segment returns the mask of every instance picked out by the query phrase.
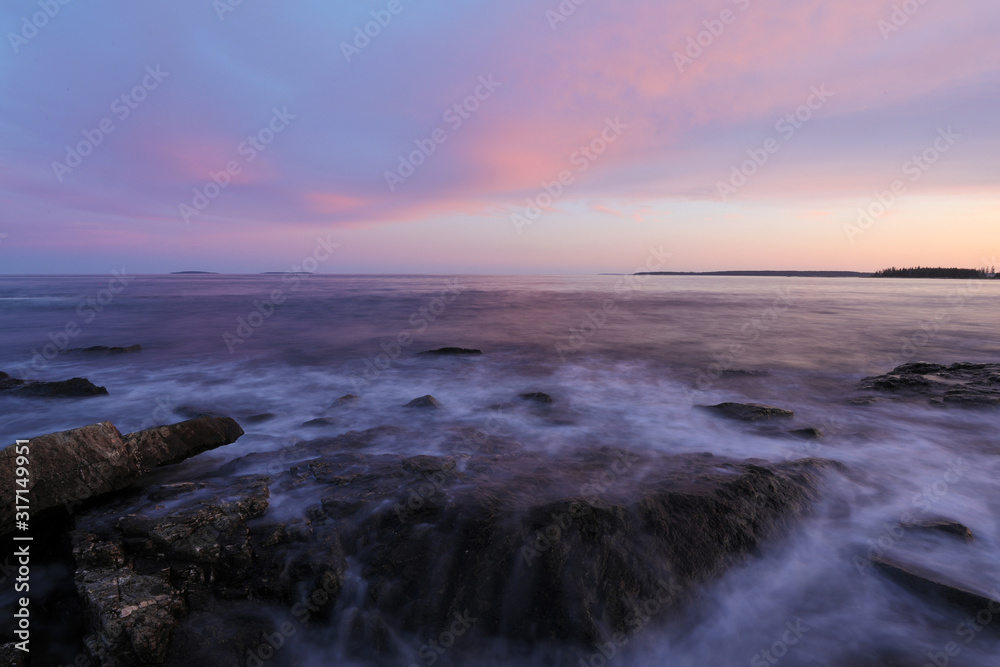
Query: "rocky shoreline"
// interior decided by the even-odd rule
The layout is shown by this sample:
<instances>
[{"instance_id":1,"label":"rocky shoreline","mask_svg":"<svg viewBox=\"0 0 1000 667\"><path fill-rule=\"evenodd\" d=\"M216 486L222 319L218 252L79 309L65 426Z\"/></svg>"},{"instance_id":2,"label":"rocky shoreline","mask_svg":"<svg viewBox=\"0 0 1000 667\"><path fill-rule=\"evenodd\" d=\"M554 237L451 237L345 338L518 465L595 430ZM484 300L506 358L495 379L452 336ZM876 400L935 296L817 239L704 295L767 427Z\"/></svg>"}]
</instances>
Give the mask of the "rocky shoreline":
<instances>
[{"instance_id":1,"label":"rocky shoreline","mask_svg":"<svg viewBox=\"0 0 1000 667\"><path fill-rule=\"evenodd\" d=\"M541 453L511 439L450 426L437 433L388 426L296 443L279 452L247 454L186 482L146 482L150 471L237 441L244 431L232 418L205 415L180 423L125 435L106 422L32 439L32 521L49 527L76 591L61 602L76 618L90 660L105 667L201 664L299 664L295 647L265 658L289 624L305 644L336 644L346 656L382 665L413 660L414 638L460 631L470 637L531 645L553 642L588 652L592 646L629 637L647 622L642 602L656 599L656 622L669 623L697 598L701 587L754 555L767 542L787 533L821 495L825 476L843 471L843 465L815 457L781 463L592 446ZM861 380L859 391L950 406L988 408L1000 404L1000 364L906 364L884 375ZM871 564L916 593L967 606L993 601L990 593L883 555L870 555ZM703 408L718 417L755 424L786 424L795 414L777 407L753 403L724 403ZM943 531L969 541L973 534L956 520L940 519L910 529ZM437 454L406 457L397 445L434 436ZM527 392L515 398L547 411L555 400L542 392ZM0 451L0 478L13 479L14 447ZM820 439L819 429L771 426L773 433ZM426 395L407 404L412 408L441 409L438 400ZM469 355L477 351L445 347L434 353ZM0 512L4 527L12 525L13 516L6 505ZM344 396L336 404L347 409L356 397Z\"/></svg>"}]
</instances>

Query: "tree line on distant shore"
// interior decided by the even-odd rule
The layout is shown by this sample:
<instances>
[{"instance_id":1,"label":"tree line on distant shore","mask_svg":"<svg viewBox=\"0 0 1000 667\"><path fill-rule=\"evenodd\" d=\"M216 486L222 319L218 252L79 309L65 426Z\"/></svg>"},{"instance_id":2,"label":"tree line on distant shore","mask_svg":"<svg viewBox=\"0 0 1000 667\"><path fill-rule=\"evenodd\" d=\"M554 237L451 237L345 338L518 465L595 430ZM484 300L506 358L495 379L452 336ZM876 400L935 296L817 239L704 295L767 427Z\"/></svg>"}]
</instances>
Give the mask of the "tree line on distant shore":
<instances>
[{"instance_id":1,"label":"tree line on distant shore","mask_svg":"<svg viewBox=\"0 0 1000 667\"><path fill-rule=\"evenodd\" d=\"M941 268L922 267L902 268L893 267L875 272L871 277L882 278L930 278L963 279L999 279L994 266L981 269Z\"/></svg>"}]
</instances>

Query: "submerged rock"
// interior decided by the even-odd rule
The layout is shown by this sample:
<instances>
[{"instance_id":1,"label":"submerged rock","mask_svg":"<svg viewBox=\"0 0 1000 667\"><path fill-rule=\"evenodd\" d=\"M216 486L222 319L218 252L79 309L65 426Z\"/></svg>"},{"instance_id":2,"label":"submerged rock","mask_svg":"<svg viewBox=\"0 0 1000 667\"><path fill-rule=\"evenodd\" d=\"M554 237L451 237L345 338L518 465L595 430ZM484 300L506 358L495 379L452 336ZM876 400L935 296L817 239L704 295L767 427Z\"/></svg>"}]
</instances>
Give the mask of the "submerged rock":
<instances>
[{"instance_id":1,"label":"submerged rock","mask_svg":"<svg viewBox=\"0 0 1000 667\"><path fill-rule=\"evenodd\" d=\"M282 461L295 461L266 476L248 473L276 457L258 453L231 462L203 480L139 492L80 518L74 538L78 584L101 658L182 664L210 645L220 664L240 664L275 627L267 604L287 609L314 600L317 606L303 632L360 659L410 659L409 637L437 636L463 616L471 635L528 641L563 640L585 648L614 632L630 632L645 600L656 599L667 617L679 612L701 584L741 561L807 509L816 494L820 470L836 464L815 460L775 464L732 461L706 455L673 456L585 446L560 453L533 452L512 446L500 457L493 446L447 455L457 439L445 439L441 456L404 456L365 451L383 436L400 437L398 430L383 429L297 444L284 450ZM206 637L205 627L238 629L227 646ZM109 587L114 581L131 582L125 594L112 595ZM345 563L357 563L349 582Z\"/></svg>"},{"instance_id":2,"label":"submerged rock","mask_svg":"<svg viewBox=\"0 0 1000 667\"><path fill-rule=\"evenodd\" d=\"M824 436L823 432L818 428L812 427L797 429L789 431L789 434L797 438L804 440L821 440Z\"/></svg>"},{"instance_id":3,"label":"submerged rock","mask_svg":"<svg viewBox=\"0 0 1000 667\"><path fill-rule=\"evenodd\" d=\"M935 571L923 565L894 556L883 555L871 559L873 564L901 585L918 594L935 600L939 600L960 608L969 613L975 615L985 610L991 614L1000 609L1000 592L986 590L967 582L960 582L943 573Z\"/></svg>"},{"instance_id":4,"label":"submerged rock","mask_svg":"<svg viewBox=\"0 0 1000 667\"><path fill-rule=\"evenodd\" d=\"M864 378L859 385L861 390L889 392L912 397L926 397L936 404L970 407L1000 407L1000 364L955 363L949 366L924 362L903 364L884 375Z\"/></svg>"},{"instance_id":5,"label":"submerged rock","mask_svg":"<svg viewBox=\"0 0 1000 667\"><path fill-rule=\"evenodd\" d=\"M329 418L316 418L305 422L301 426L304 428L323 428L337 425L337 421Z\"/></svg>"},{"instance_id":6,"label":"submerged rock","mask_svg":"<svg viewBox=\"0 0 1000 667\"><path fill-rule=\"evenodd\" d=\"M716 405L704 407L730 419L753 422L768 420L790 418L794 416L794 412L777 407L759 404L746 404L727 402Z\"/></svg>"},{"instance_id":7,"label":"submerged rock","mask_svg":"<svg viewBox=\"0 0 1000 667\"><path fill-rule=\"evenodd\" d=\"M63 506L69 511L82 502L97 496L126 488L155 467L176 462L210 449L233 442L244 433L237 423L231 419L202 418L168 426L163 426L123 436L109 421L30 439L27 446L31 472L28 489L30 512L32 516ZM14 488L14 473L19 464L17 446L12 444L0 452L0 482L10 489ZM6 530L13 525L14 503L0 505L0 525Z\"/></svg>"},{"instance_id":8,"label":"submerged rock","mask_svg":"<svg viewBox=\"0 0 1000 667\"><path fill-rule=\"evenodd\" d=\"M277 416L273 413L263 413L251 415L245 418L243 422L250 424L258 424L266 422L272 420Z\"/></svg>"},{"instance_id":9,"label":"submerged rock","mask_svg":"<svg viewBox=\"0 0 1000 667\"><path fill-rule=\"evenodd\" d=\"M360 400L358 396L354 394L347 394L340 397L335 401L331 407L334 408L341 407L347 405L352 404Z\"/></svg>"},{"instance_id":10,"label":"submerged rock","mask_svg":"<svg viewBox=\"0 0 1000 667\"><path fill-rule=\"evenodd\" d=\"M140 352L142 349L140 344L126 346L92 346L84 348L73 348L66 351L70 353L89 354L119 354Z\"/></svg>"},{"instance_id":11,"label":"submerged rock","mask_svg":"<svg viewBox=\"0 0 1000 667\"><path fill-rule=\"evenodd\" d=\"M95 385L87 379L78 377L60 381L51 381L23 380L14 378L0 371L0 391L19 396L63 398L108 395L107 388Z\"/></svg>"},{"instance_id":12,"label":"submerged rock","mask_svg":"<svg viewBox=\"0 0 1000 667\"><path fill-rule=\"evenodd\" d=\"M529 393L523 393L518 396L523 400L529 401L542 404L550 404L554 402L551 396L545 393L539 392L533 392Z\"/></svg>"},{"instance_id":13,"label":"submerged rock","mask_svg":"<svg viewBox=\"0 0 1000 667\"><path fill-rule=\"evenodd\" d=\"M426 355L453 356L458 356L469 355L473 356L478 355L482 355L482 351L477 349L473 349L454 347L447 347L423 352L419 354Z\"/></svg>"},{"instance_id":14,"label":"submerged rock","mask_svg":"<svg viewBox=\"0 0 1000 667\"><path fill-rule=\"evenodd\" d=\"M725 369L720 372L721 377L766 377L770 375L769 371L759 370L737 369Z\"/></svg>"},{"instance_id":15,"label":"submerged rock","mask_svg":"<svg viewBox=\"0 0 1000 667\"><path fill-rule=\"evenodd\" d=\"M436 398L431 395L425 395L425 396L414 399L405 405L404 407L411 408L431 408L436 409L444 407Z\"/></svg>"}]
</instances>

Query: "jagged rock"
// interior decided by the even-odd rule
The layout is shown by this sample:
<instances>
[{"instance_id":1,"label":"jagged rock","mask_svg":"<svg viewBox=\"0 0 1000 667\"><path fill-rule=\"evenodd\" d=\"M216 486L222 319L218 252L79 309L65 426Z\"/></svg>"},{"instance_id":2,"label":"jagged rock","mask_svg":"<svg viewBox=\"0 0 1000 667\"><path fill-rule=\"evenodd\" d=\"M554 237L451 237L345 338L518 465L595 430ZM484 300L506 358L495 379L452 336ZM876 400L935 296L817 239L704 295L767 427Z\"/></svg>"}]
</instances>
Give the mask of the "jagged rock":
<instances>
[{"instance_id":1,"label":"jagged rock","mask_svg":"<svg viewBox=\"0 0 1000 667\"><path fill-rule=\"evenodd\" d=\"M524 393L519 395L521 399L542 404L550 404L554 402L551 396L545 393L539 392L534 392L530 393Z\"/></svg>"},{"instance_id":2,"label":"jagged rock","mask_svg":"<svg viewBox=\"0 0 1000 667\"><path fill-rule=\"evenodd\" d=\"M214 643L204 627L238 627L237 637L212 647L219 665L244 661L252 637L271 631L273 617L264 610L269 603L288 608L325 591L303 633L338 642L359 659L396 659L407 650L395 642L411 633L435 637L464 613L477 618L472 631L482 636L528 641L563 640L587 647L610 632L627 631L642 600L658 599L667 615L679 613L703 583L750 556L765 539L780 533L816 498L819 472L836 464L812 459L790 463L738 462L706 455L671 456L603 447L568 448L562 454L513 448L497 457L492 446L469 452L453 438L440 443L443 456L404 456L365 451L384 435L405 436L397 429L380 429L296 444L283 450L286 469L265 476L244 474L275 458L262 452L234 460L205 479L138 493L81 517L74 538L80 589L87 601L92 627L107 654L134 655L135 629L121 628L115 615L148 599L165 627L159 635L143 640L152 654L167 642L167 664L180 664ZM99 582L140 576L137 595L105 605ZM348 560L360 564L354 589L366 592L339 604ZM267 511L268 503L282 507L280 522ZM160 589L159 572L170 572L169 588ZM255 600L259 611L236 605L239 600Z\"/></svg>"},{"instance_id":3,"label":"jagged rock","mask_svg":"<svg viewBox=\"0 0 1000 667\"><path fill-rule=\"evenodd\" d=\"M89 354L119 354L140 352L142 349L140 344L128 346L92 346L84 348L73 348L66 351L70 353Z\"/></svg>"},{"instance_id":4,"label":"jagged rock","mask_svg":"<svg viewBox=\"0 0 1000 667\"><path fill-rule=\"evenodd\" d=\"M140 512L120 513L121 508L130 507L142 493L83 515L73 536L73 553L77 564L76 583L94 638L89 647L104 667L162 664L170 658L197 659L198 634L190 629L178 637L178 628L189 613L201 614L225 606L228 599L251 599L263 591L270 593L280 584L283 559L295 556L286 549L264 548L259 539L268 529L251 529L247 524L265 513L268 507L267 477L248 476L232 480L192 483L158 487L144 497L148 502ZM166 516L156 508L168 498L174 509ZM320 560L336 560L336 553L322 554ZM342 561L335 562L341 575L344 565ZM241 656L250 646L239 646ZM310 570L307 566L299 571L300 576Z\"/></svg>"},{"instance_id":5,"label":"jagged rock","mask_svg":"<svg viewBox=\"0 0 1000 667\"><path fill-rule=\"evenodd\" d=\"M430 395L425 395L425 396L417 398L408 403L403 407L414 408L433 408L435 409L444 407L437 399Z\"/></svg>"},{"instance_id":6,"label":"jagged rock","mask_svg":"<svg viewBox=\"0 0 1000 667\"><path fill-rule=\"evenodd\" d=\"M73 378L66 380L52 382L32 380L22 380L14 378L5 373L0 372L0 392L6 392L13 395L29 397L62 398L84 397L104 395L109 395L106 388L95 385L85 378Z\"/></svg>"},{"instance_id":7,"label":"jagged rock","mask_svg":"<svg viewBox=\"0 0 1000 667\"><path fill-rule=\"evenodd\" d=\"M423 352L419 354L426 355L452 356L473 355L481 355L482 351L477 349L473 349L454 347L447 347Z\"/></svg>"},{"instance_id":8,"label":"jagged rock","mask_svg":"<svg viewBox=\"0 0 1000 667\"><path fill-rule=\"evenodd\" d=\"M757 404L746 404L727 402L716 405L705 407L727 418L742 421L748 421L752 422L787 418L795 416L792 411L772 406Z\"/></svg>"},{"instance_id":9,"label":"jagged rock","mask_svg":"<svg viewBox=\"0 0 1000 667\"><path fill-rule=\"evenodd\" d=\"M862 380L859 386L862 390L871 391L893 392L905 397L927 397L933 404L966 407L1000 407L1000 364L955 363L949 366L924 362L903 364L884 375L869 377Z\"/></svg>"},{"instance_id":10,"label":"jagged rock","mask_svg":"<svg viewBox=\"0 0 1000 667\"><path fill-rule=\"evenodd\" d=\"M210 449L233 442L244 433L236 422L228 418L202 418L168 426L163 426L123 436L109 421L30 439L28 444L31 476L28 488L32 516L63 506L69 511L83 501L107 493L126 488L155 467L176 462ZM0 450L0 483L12 489L17 460L16 444ZM7 531L12 526L14 507L11 503L0 505L0 525Z\"/></svg>"}]
</instances>

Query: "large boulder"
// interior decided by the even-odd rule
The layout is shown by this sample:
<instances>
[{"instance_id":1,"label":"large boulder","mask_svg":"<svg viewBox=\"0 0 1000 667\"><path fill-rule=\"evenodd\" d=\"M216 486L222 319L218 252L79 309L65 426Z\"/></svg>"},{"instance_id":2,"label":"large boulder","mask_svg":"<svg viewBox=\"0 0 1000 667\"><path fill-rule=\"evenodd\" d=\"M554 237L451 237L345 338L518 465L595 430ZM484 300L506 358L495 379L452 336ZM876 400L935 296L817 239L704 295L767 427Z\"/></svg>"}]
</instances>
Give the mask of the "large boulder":
<instances>
[{"instance_id":1,"label":"large boulder","mask_svg":"<svg viewBox=\"0 0 1000 667\"><path fill-rule=\"evenodd\" d=\"M228 417L202 416L169 426L161 426L130 434L124 438L126 447L132 451L137 458L141 470L145 472L155 467L175 463L190 457L234 442L245 433L236 421Z\"/></svg>"},{"instance_id":2,"label":"large boulder","mask_svg":"<svg viewBox=\"0 0 1000 667\"><path fill-rule=\"evenodd\" d=\"M155 467L176 462L205 451L233 442L244 433L233 419L204 417L168 426L163 426L123 436L109 421L29 439L26 466L20 465L17 445L12 445L0 451L0 483L9 490L11 502L0 503L0 531L9 529L13 525L14 513L13 491L16 469L23 466L28 470L27 498L32 516L63 506L69 511L82 502L100 495L126 488Z\"/></svg>"},{"instance_id":3,"label":"large boulder","mask_svg":"<svg viewBox=\"0 0 1000 667\"><path fill-rule=\"evenodd\" d=\"M385 454L386 443L411 441L417 434L388 429L376 429L284 447L281 454L257 453L238 459L200 480L139 491L80 517L76 534L77 582L101 656L136 656L137 636L148 649L141 657L151 664L184 664L210 648L217 664L237 664L258 651L289 609L312 609L297 645L335 645L359 660L413 662L414 638L439 636L462 618L472 635L530 642L559 641L590 653L592 644L615 633L635 632L651 600L666 617L678 613L704 583L744 559L810 507L822 470L835 464L817 460L775 464L702 455L675 456L605 447L569 448L561 453L535 452L493 436L468 451L455 433L443 432L438 455ZM122 612L137 606L164 621L157 637L146 636L146 625L122 628ZM109 604L103 582L141 577L137 593ZM277 664L312 664L291 649L274 658ZM205 628L234 628L224 641L213 639ZM254 601L249 609L233 601ZM348 578L346 563L356 564Z\"/></svg>"}]
</instances>

